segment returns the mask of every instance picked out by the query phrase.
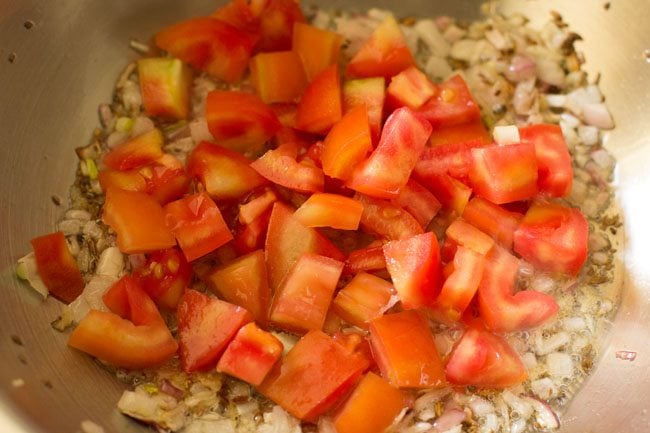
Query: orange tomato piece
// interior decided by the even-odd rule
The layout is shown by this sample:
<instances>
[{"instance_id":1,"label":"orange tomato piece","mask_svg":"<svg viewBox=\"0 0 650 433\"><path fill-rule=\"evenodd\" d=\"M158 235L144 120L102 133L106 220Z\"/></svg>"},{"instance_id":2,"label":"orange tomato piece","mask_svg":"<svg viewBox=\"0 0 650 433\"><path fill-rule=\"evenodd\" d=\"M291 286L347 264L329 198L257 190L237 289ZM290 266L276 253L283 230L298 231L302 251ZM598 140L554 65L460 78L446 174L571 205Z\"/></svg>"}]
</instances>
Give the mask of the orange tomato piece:
<instances>
[{"instance_id":1,"label":"orange tomato piece","mask_svg":"<svg viewBox=\"0 0 650 433\"><path fill-rule=\"evenodd\" d=\"M415 61L408 47L398 24L394 17L390 16L383 21L373 32L369 38L351 60L347 66L346 73L348 77L360 78L379 77L390 78L411 66L415 65Z\"/></svg>"},{"instance_id":2,"label":"orange tomato piece","mask_svg":"<svg viewBox=\"0 0 650 433\"><path fill-rule=\"evenodd\" d=\"M263 193L253 198L246 203L239 206L239 210L238 219L241 224L250 224L256 219L272 207L273 204L278 200L277 196L272 190L268 189Z\"/></svg>"},{"instance_id":3,"label":"orange tomato piece","mask_svg":"<svg viewBox=\"0 0 650 433\"><path fill-rule=\"evenodd\" d=\"M309 161L303 160L299 162L296 158L297 152L297 147L296 143L285 143L277 148L268 151L259 158L251 163L251 167L260 175L276 184L301 192L318 192L323 190L324 186L324 176L322 170Z\"/></svg>"},{"instance_id":4,"label":"orange tomato piece","mask_svg":"<svg viewBox=\"0 0 650 433\"><path fill-rule=\"evenodd\" d=\"M115 170L127 170L154 163L158 159L163 156L162 146L164 143L164 138L162 132L157 129L153 129L130 139L114 148L105 155L103 159L104 164L108 167Z\"/></svg>"},{"instance_id":5,"label":"orange tomato piece","mask_svg":"<svg viewBox=\"0 0 650 433\"><path fill-rule=\"evenodd\" d=\"M381 278L364 272L360 272L354 276L350 282L339 291L334 299L331 307L334 312L344 320L353 325L363 328L367 328L369 321L383 314L395 292L393 285Z\"/></svg>"},{"instance_id":6,"label":"orange tomato piece","mask_svg":"<svg viewBox=\"0 0 650 433\"><path fill-rule=\"evenodd\" d=\"M336 122L340 120L342 116L342 101L340 80L337 65L331 65L321 72L314 78L306 89L299 103L296 120L296 129L315 134L326 134Z\"/></svg>"},{"instance_id":7,"label":"orange tomato piece","mask_svg":"<svg viewBox=\"0 0 650 433\"><path fill-rule=\"evenodd\" d=\"M358 201L351 198L336 194L324 193L314 193L294 212L294 217L304 225L308 227L330 227L343 230L357 230L361 216L363 212L363 205Z\"/></svg>"},{"instance_id":8,"label":"orange tomato piece","mask_svg":"<svg viewBox=\"0 0 650 433\"><path fill-rule=\"evenodd\" d=\"M409 178L406 185L401 189L399 194L394 200L395 203L402 207L414 217L423 228L426 228L441 208L441 204L438 200L432 193L413 178Z\"/></svg>"},{"instance_id":9,"label":"orange tomato piece","mask_svg":"<svg viewBox=\"0 0 650 433\"><path fill-rule=\"evenodd\" d=\"M460 181L446 174L433 174L426 176L416 176L421 183L432 192L444 208L454 212L458 215L462 214L472 194L472 189Z\"/></svg>"},{"instance_id":10,"label":"orange tomato piece","mask_svg":"<svg viewBox=\"0 0 650 433\"><path fill-rule=\"evenodd\" d=\"M462 214L463 219L485 233L493 237L497 243L509 250L512 249L514 234L523 215L513 212L511 212L481 197L473 197L466 205Z\"/></svg>"},{"instance_id":11,"label":"orange tomato piece","mask_svg":"<svg viewBox=\"0 0 650 433\"><path fill-rule=\"evenodd\" d=\"M339 54L343 39L341 35L333 31L322 29L297 21L294 25L292 39L292 50L298 54L302 60L306 74L308 82L312 80L320 73L329 66L338 63Z\"/></svg>"},{"instance_id":12,"label":"orange tomato piece","mask_svg":"<svg viewBox=\"0 0 650 433\"><path fill-rule=\"evenodd\" d=\"M455 143L472 142L485 145L492 143L492 138L480 118L470 122L454 125L444 126L434 130L429 139L429 146L434 147L445 145L451 145Z\"/></svg>"},{"instance_id":13,"label":"orange tomato piece","mask_svg":"<svg viewBox=\"0 0 650 433\"><path fill-rule=\"evenodd\" d=\"M226 301L244 308L250 312L258 323L265 324L268 320L268 311L271 299L271 292L268 281L268 274L263 250L259 249L248 254L241 256L210 271L204 279L208 284L210 290Z\"/></svg>"},{"instance_id":14,"label":"orange tomato piece","mask_svg":"<svg viewBox=\"0 0 650 433\"><path fill-rule=\"evenodd\" d=\"M421 313L415 310L408 310L399 313L387 314L375 319L370 322L370 340L373 354L383 376L393 387L404 388L441 388L446 385L445 374L442 361L436 347L433 335L430 329L428 321Z\"/></svg>"},{"instance_id":15,"label":"orange tomato piece","mask_svg":"<svg viewBox=\"0 0 650 433\"><path fill-rule=\"evenodd\" d=\"M453 321L458 321L463 313L469 305L477 291L482 277L485 264L485 257L481 254L469 248L459 246L455 253L453 261L453 270L443 283L441 291L436 300L435 309L442 312L445 317Z\"/></svg>"},{"instance_id":16,"label":"orange tomato piece","mask_svg":"<svg viewBox=\"0 0 650 433\"><path fill-rule=\"evenodd\" d=\"M250 63L251 81L262 101L266 103L293 102L300 98L307 86L308 80L301 59L297 53L293 51L277 51L279 52L263 53L258 54L252 58Z\"/></svg>"},{"instance_id":17,"label":"orange tomato piece","mask_svg":"<svg viewBox=\"0 0 650 433\"><path fill-rule=\"evenodd\" d=\"M406 405L406 397L403 392L392 386L383 379L372 372L368 372L361 380L350 396L336 412L334 416L334 423L337 433L371 433L382 432L390 426L395 418Z\"/></svg>"},{"instance_id":18,"label":"orange tomato piece","mask_svg":"<svg viewBox=\"0 0 650 433\"><path fill-rule=\"evenodd\" d=\"M343 83L343 105L344 113L347 113L356 107L362 105L366 107L368 115L368 119L373 143L377 143L380 137L383 121L384 106L386 94L385 81L383 77L348 80Z\"/></svg>"},{"instance_id":19,"label":"orange tomato piece","mask_svg":"<svg viewBox=\"0 0 650 433\"><path fill-rule=\"evenodd\" d=\"M163 58L146 58L138 60L137 65L143 104L147 115L176 119L184 119L188 117L190 106L190 94L193 75L191 69L179 59L161 57Z\"/></svg>"},{"instance_id":20,"label":"orange tomato piece","mask_svg":"<svg viewBox=\"0 0 650 433\"><path fill-rule=\"evenodd\" d=\"M387 105L392 110L405 106L415 110L422 106L426 101L435 95L437 90L435 84L422 72L415 66L411 66L392 77L387 89Z\"/></svg>"},{"instance_id":21,"label":"orange tomato piece","mask_svg":"<svg viewBox=\"0 0 650 433\"><path fill-rule=\"evenodd\" d=\"M33 249L38 273L40 277L50 293L58 299L67 304L73 301L80 295L83 290L85 285L77 263L75 259L70 252L63 232L55 232L50 234L37 237L30 241Z\"/></svg>"},{"instance_id":22,"label":"orange tomato piece","mask_svg":"<svg viewBox=\"0 0 650 433\"><path fill-rule=\"evenodd\" d=\"M392 240L408 238L424 232L424 230L413 216L400 206L389 201L374 198L357 193L354 197L357 201L361 202L364 207L360 222L362 229L385 239Z\"/></svg>"},{"instance_id":23,"label":"orange tomato piece","mask_svg":"<svg viewBox=\"0 0 650 433\"><path fill-rule=\"evenodd\" d=\"M324 173L331 177L346 180L350 178L355 166L363 161L367 154L373 149L368 116L368 111L365 105L360 105L351 109L335 124L327 135L324 141L321 156L321 161Z\"/></svg>"},{"instance_id":24,"label":"orange tomato piece","mask_svg":"<svg viewBox=\"0 0 650 433\"><path fill-rule=\"evenodd\" d=\"M291 49L293 27L295 22L305 22L305 18L300 7L300 3L294 0L268 0L264 6L260 15L260 31L261 37L256 49L260 51L279 51ZM262 3L253 1L251 4Z\"/></svg>"},{"instance_id":25,"label":"orange tomato piece","mask_svg":"<svg viewBox=\"0 0 650 433\"><path fill-rule=\"evenodd\" d=\"M486 255L491 250L494 245L494 240L489 236L460 218L453 221L446 231L447 238L482 255Z\"/></svg>"},{"instance_id":26,"label":"orange tomato piece","mask_svg":"<svg viewBox=\"0 0 650 433\"><path fill-rule=\"evenodd\" d=\"M117 233L117 245L123 253L132 254L149 252L173 247L176 243L173 234L167 226L163 209L155 199L144 193L110 188L106 193L106 198L103 210L103 221Z\"/></svg>"}]
</instances>

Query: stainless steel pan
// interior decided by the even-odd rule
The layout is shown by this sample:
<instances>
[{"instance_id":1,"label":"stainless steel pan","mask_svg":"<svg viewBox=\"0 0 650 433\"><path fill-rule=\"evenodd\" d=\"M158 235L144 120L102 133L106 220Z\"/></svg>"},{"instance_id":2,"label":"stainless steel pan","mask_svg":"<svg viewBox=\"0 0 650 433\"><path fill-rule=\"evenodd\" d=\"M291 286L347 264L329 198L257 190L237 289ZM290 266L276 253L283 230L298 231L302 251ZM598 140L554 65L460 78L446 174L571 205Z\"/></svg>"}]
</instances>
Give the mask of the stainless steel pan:
<instances>
[{"instance_id":1,"label":"stainless steel pan","mask_svg":"<svg viewBox=\"0 0 650 433\"><path fill-rule=\"evenodd\" d=\"M78 432L81 420L90 419L103 426L107 432L134 432L146 429L121 416L114 408L122 386L87 357L66 348L65 336L52 330L49 323L60 311L53 299L43 303L14 279L14 261L29 250L29 238L50 231L63 209L54 205L51 196L65 197L77 162L72 149L86 143L96 122L96 107L100 102L109 100L116 76L128 60L136 57L127 46L131 37L146 40L157 28L183 18L210 12L215 6L214 1L132 0L98 1L2 0L0 4L0 172L2 176L0 199L0 432ZM618 159L619 200L625 215L625 285L623 301L595 371L564 417L563 432L598 433L620 432L641 433L650 431L650 348L650 237L649 174L650 148L650 31L650 8L647 0L613 1L608 9L605 0L560 1L512 1L498 4L505 11L522 11L535 20L547 19L548 9L556 9L585 40L578 46L586 53L588 71L602 73L601 86L618 127L607 138L607 146ZM471 18L478 15L478 2L468 0L444 1L384 1L328 2L328 5L361 9L372 5L394 9L400 15L446 14ZM639 352L635 362L615 358L619 349ZM24 379L25 386L13 387L13 379Z\"/></svg>"}]
</instances>

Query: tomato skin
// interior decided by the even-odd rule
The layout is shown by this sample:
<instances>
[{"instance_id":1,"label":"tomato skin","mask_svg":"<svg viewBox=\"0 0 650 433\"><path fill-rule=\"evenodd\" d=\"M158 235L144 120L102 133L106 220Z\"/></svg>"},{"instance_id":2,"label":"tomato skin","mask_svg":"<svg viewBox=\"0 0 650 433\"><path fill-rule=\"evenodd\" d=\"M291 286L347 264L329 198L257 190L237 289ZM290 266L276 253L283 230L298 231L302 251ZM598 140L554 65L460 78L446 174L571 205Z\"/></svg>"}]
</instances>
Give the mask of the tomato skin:
<instances>
[{"instance_id":1,"label":"tomato skin","mask_svg":"<svg viewBox=\"0 0 650 433\"><path fill-rule=\"evenodd\" d=\"M464 209L462 216L466 221L485 233L493 237L497 243L509 250L512 248L514 233L522 217L522 215L515 212L511 212L481 197L473 197L467 204Z\"/></svg>"},{"instance_id":2,"label":"tomato skin","mask_svg":"<svg viewBox=\"0 0 650 433\"><path fill-rule=\"evenodd\" d=\"M373 32L369 38L351 60L346 69L346 76L354 78L383 77L387 79L392 77L409 67L415 65L415 61L406 43L403 35L396 20L391 16L383 21Z\"/></svg>"},{"instance_id":3,"label":"tomato skin","mask_svg":"<svg viewBox=\"0 0 650 433\"><path fill-rule=\"evenodd\" d=\"M354 276L350 282L338 292L332 303L331 308L336 314L349 323L362 328L367 328L369 321L382 315L390 300L395 291L393 285L379 277L364 272L360 272Z\"/></svg>"},{"instance_id":4,"label":"tomato skin","mask_svg":"<svg viewBox=\"0 0 650 433\"><path fill-rule=\"evenodd\" d=\"M383 245L377 246L369 246L369 247L352 251L348 256L346 263L345 272L351 274L355 274L359 272L376 271L386 269L386 263L383 251Z\"/></svg>"},{"instance_id":5,"label":"tomato skin","mask_svg":"<svg viewBox=\"0 0 650 433\"><path fill-rule=\"evenodd\" d=\"M440 252L438 242L435 236L431 231L405 239L391 241L384 245L383 249L387 267L398 295L405 309L413 309L432 305L440 289Z\"/></svg>"},{"instance_id":6,"label":"tomato skin","mask_svg":"<svg viewBox=\"0 0 650 433\"><path fill-rule=\"evenodd\" d=\"M330 65L338 63L339 54L343 39L341 35L332 31L319 28L297 21L294 25L292 39L292 50L298 54L302 60L308 81L312 81L316 76Z\"/></svg>"},{"instance_id":7,"label":"tomato skin","mask_svg":"<svg viewBox=\"0 0 650 433\"><path fill-rule=\"evenodd\" d=\"M589 227L588 223L580 210L549 202L535 201L531 206L514 233L514 250L526 260L538 268L547 271L571 276L575 276L579 273L587 258Z\"/></svg>"},{"instance_id":8,"label":"tomato skin","mask_svg":"<svg viewBox=\"0 0 650 433\"><path fill-rule=\"evenodd\" d=\"M55 232L50 234L45 235L34 238L30 241L34 252L38 273L50 293L58 299L67 304L73 301L80 295L84 288L85 284L76 261L70 252L63 232Z\"/></svg>"},{"instance_id":9,"label":"tomato skin","mask_svg":"<svg viewBox=\"0 0 650 433\"><path fill-rule=\"evenodd\" d=\"M191 280L192 270L185 257L177 247L164 250L156 251L149 255L145 264L140 268L134 270L133 274L144 290L158 306L164 309L175 311L181 296Z\"/></svg>"},{"instance_id":10,"label":"tomato skin","mask_svg":"<svg viewBox=\"0 0 650 433\"><path fill-rule=\"evenodd\" d=\"M431 133L431 127L427 122L409 108L403 107L393 112L385 122L380 140L376 148L367 159L355 168L350 179L346 184L350 188L370 196L381 198L393 198L398 196L400 191L407 182Z\"/></svg>"},{"instance_id":11,"label":"tomato skin","mask_svg":"<svg viewBox=\"0 0 650 433\"><path fill-rule=\"evenodd\" d=\"M104 164L108 167L115 170L127 170L144 166L153 163L163 155L162 146L164 142L164 138L162 132L158 129L154 129L130 139L114 148L105 155L103 159Z\"/></svg>"},{"instance_id":12,"label":"tomato skin","mask_svg":"<svg viewBox=\"0 0 650 433\"><path fill-rule=\"evenodd\" d=\"M215 198L224 200L240 198L254 189L266 184L266 180L250 167L251 161L239 153L218 145L203 141L196 146L190 154L187 163L187 170L190 175L199 178L208 194Z\"/></svg>"},{"instance_id":13,"label":"tomato skin","mask_svg":"<svg viewBox=\"0 0 650 433\"><path fill-rule=\"evenodd\" d=\"M436 347L433 335L429 327L428 320L419 312L415 310L408 310L399 313L387 314L375 319L370 322L370 339L372 352L384 379L388 381L392 386L402 388L443 388L446 384L442 361Z\"/></svg>"},{"instance_id":14,"label":"tomato skin","mask_svg":"<svg viewBox=\"0 0 650 433\"><path fill-rule=\"evenodd\" d=\"M260 384L271 370L282 354L283 344L272 334L261 329L251 322L243 326L237 333L224 352L217 365L217 371L226 373L256 386Z\"/></svg>"},{"instance_id":15,"label":"tomato skin","mask_svg":"<svg viewBox=\"0 0 650 433\"><path fill-rule=\"evenodd\" d=\"M434 83L430 81L428 77L415 66L411 66L392 77L391 81L387 89L387 104L390 109L394 109L405 106L415 110L421 107L427 100L435 95L437 89Z\"/></svg>"},{"instance_id":16,"label":"tomato skin","mask_svg":"<svg viewBox=\"0 0 650 433\"><path fill-rule=\"evenodd\" d=\"M323 172L329 176L339 179L346 180L350 178L356 165L362 162L366 156L373 149L367 109L364 104L351 109L334 125L324 140L321 157Z\"/></svg>"},{"instance_id":17,"label":"tomato skin","mask_svg":"<svg viewBox=\"0 0 650 433\"><path fill-rule=\"evenodd\" d=\"M207 17L199 17L177 23L165 28L156 34L154 39L156 46L198 69L202 70L213 76L232 84L240 80L246 68L254 46L258 39L257 35L248 33L218 19Z\"/></svg>"},{"instance_id":18,"label":"tomato skin","mask_svg":"<svg viewBox=\"0 0 650 433\"><path fill-rule=\"evenodd\" d=\"M314 254L302 254L289 271L275 292L269 316L272 323L283 329L299 333L322 329L337 284L344 266L342 262L326 257Z\"/></svg>"},{"instance_id":19,"label":"tomato skin","mask_svg":"<svg viewBox=\"0 0 650 433\"><path fill-rule=\"evenodd\" d=\"M472 194L472 189L460 181L444 173L442 174L433 174L426 176L416 176L423 186L430 190L441 204L443 208L453 211L457 216L462 214Z\"/></svg>"},{"instance_id":20,"label":"tomato skin","mask_svg":"<svg viewBox=\"0 0 650 433\"><path fill-rule=\"evenodd\" d=\"M547 321L556 315L559 309L558 304L552 296L532 290L524 290L514 293L516 276L519 268L519 260L504 250L495 247L488 255L478 292L479 310L487 328L495 332L513 332L533 328Z\"/></svg>"},{"instance_id":21,"label":"tomato skin","mask_svg":"<svg viewBox=\"0 0 650 433\"><path fill-rule=\"evenodd\" d=\"M206 117L209 131L220 145L232 150L242 153L249 152L258 152L269 139L279 130L281 126L274 112L256 95L244 92L215 90L208 93L206 104Z\"/></svg>"},{"instance_id":22,"label":"tomato skin","mask_svg":"<svg viewBox=\"0 0 650 433\"><path fill-rule=\"evenodd\" d=\"M356 193L354 198L363 204L364 208L361 218L360 223L363 230L389 240L404 239L424 232L417 220L409 213L400 206L394 203L384 200L377 199Z\"/></svg>"},{"instance_id":23,"label":"tomato skin","mask_svg":"<svg viewBox=\"0 0 650 433\"><path fill-rule=\"evenodd\" d=\"M283 359L275 367L258 388L261 393L301 420L313 421L330 409L347 393L368 365L368 360L362 353L354 352L320 331L311 331L302 337Z\"/></svg>"},{"instance_id":24,"label":"tomato skin","mask_svg":"<svg viewBox=\"0 0 650 433\"><path fill-rule=\"evenodd\" d=\"M171 229L188 261L192 261L213 251L233 239L233 236L225 222L218 207L206 193L198 193L167 204L164 208L168 225Z\"/></svg>"},{"instance_id":25,"label":"tomato skin","mask_svg":"<svg viewBox=\"0 0 650 433\"><path fill-rule=\"evenodd\" d=\"M368 372L361 380L345 403L337 410L333 420L337 433L374 433L383 431L389 427L395 418L406 405L406 398L403 392L392 386L383 379L372 372Z\"/></svg>"},{"instance_id":26,"label":"tomato skin","mask_svg":"<svg viewBox=\"0 0 650 433\"><path fill-rule=\"evenodd\" d=\"M275 149L269 150L259 158L251 163L251 167L260 175L274 183L288 188L302 192L319 192L323 190L324 186L324 176L322 170L316 166L306 161L297 162L296 157L296 153L292 149L296 143L286 143Z\"/></svg>"},{"instance_id":27,"label":"tomato skin","mask_svg":"<svg viewBox=\"0 0 650 433\"><path fill-rule=\"evenodd\" d=\"M248 0L232 0L213 12L210 16L251 34L260 34L260 15L262 11L257 8L253 3L249 3ZM267 4L267 0L263 0L263 6Z\"/></svg>"},{"instance_id":28,"label":"tomato skin","mask_svg":"<svg viewBox=\"0 0 650 433\"><path fill-rule=\"evenodd\" d=\"M426 228L441 208L441 204L435 196L427 189L411 177L405 186L401 189L400 193L394 202L402 207L414 217L423 228Z\"/></svg>"},{"instance_id":29,"label":"tomato skin","mask_svg":"<svg viewBox=\"0 0 650 433\"><path fill-rule=\"evenodd\" d=\"M314 193L296 211L294 215L301 223L308 227L330 227L345 230L355 230L358 228L360 219L363 212L363 205L358 201L351 198L336 194L322 193Z\"/></svg>"},{"instance_id":30,"label":"tomato skin","mask_svg":"<svg viewBox=\"0 0 650 433\"><path fill-rule=\"evenodd\" d=\"M127 276L121 285L115 285L108 290L114 290L114 295L119 301L112 306L118 306L114 312L92 310L81 320L68 339L68 345L116 366L128 369L139 369L155 367L167 361L176 353L178 346L153 302L134 280Z\"/></svg>"},{"instance_id":31,"label":"tomato skin","mask_svg":"<svg viewBox=\"0 0 650 433\"><path fill-rule=\"evenodd\" d=\"M447 362L445 370L447 379L451 384L467 386L475 386L483 388L504 388L522 383L528 376L526 369L516 351L501 337L486 330L479 324L473 323L465 332L453 349Z\"/></svg>"},{"instance_id":32,"label":"tomato skin","mask_svg":"<svg viewBox=\"0 0 650 433\"><path fill-rule=\"evenodd\" d=\"M263 53L258 54L252 58L250 63L251 77L251 81L262 101L266 103L293 102L301 96L308 84L308 80L300 56L295 51L277 51L279 52Z\"/></svg>"},{"instance_id":33,"label":"tomato skin","mask_svg":"<svg viewBox=\"0 0 650 433\"><path fill-rule=\"evenodd\" d=\"M110 188L106 193L106 198L103 210L103 221L117 233L117 245L122 252L127 254L144 253L173 247L177 243L166 223L163 208L151 197L144 193Z\"/></svg>"},{"instance_id":34,"label":"tomato skin","mask_svg":"<svg viewBox=\"0 0 650 433\"><path fill-rule=\"evenodd\" d=\"M205 295L192 289L188 289L183 295L177 309L179 341L179 354L183 371L187 373L213 368L222 354L229 342L233 339L240 328L253 320L252 315L243 308Z\"/></svg>"},{"instance_id":35,"label":"tomato skin","mask_svg":"<svg viewBox=\"0 0 650 433\"><path fill-rule=\"evenodd\" d=\"M538 166L538 186L541 193L554 197L566 197L571 191L573 179L573 170L570 156L560 125L539 124L519 128L520 139L522 143L530 143L534 145Z\"/></svg>"},{"instance_id":36,"label":"tomato skin","mask_svg":"<svg viewBox=\"0 0 650 433\"><path fill-rule=\"evenodd\" d=\"M473 140L449 143L425 148L421 154L414 170L417 175L421 178L425 178L430 176L446 174L466 184L469 179L469 174L472 163L472 149L481 147L486 144L482 141L473 138ZM431 137L433 137L439 131L433 131Z\"/></svg>"},{"instance_id":37,"label":"tomato skin","mask_svg":"<svg viewBox=\"0 0 650 433\"><path fill-rule=\"evenodd\" d=\"M382 127L384 106L386 94L385 81L384 77L375 77L371 78L346 80L343 85L343 107L346 114L353 109L360 106L365 106L367 110L369 124L373 143L377 143L380 136Z\"/></svg>"},{"instance_id":38,"label":"tomato skin","mask_svg":"<svg viewBox=\"0 0 650 433\"><path fill-rule=\"evenodd\" d=\"M271 292L268 282L268 274L263 250L259 249L248 254L244 255L211 270L205 279L211 291L226 301L244 308L249 311L257 322L264 325L268 320L268 311L271 299Z\"/></svg>"},{"instance_id":39,"label":"tomato skin","mask_svg":"<svg viewBox=\"0 0 650 433\"><path fill-rule=\"evenodd\" d=\"M193 75L192 70L179 59L165 58L146 58L138 60L138 72L143 104L147 115L176 119L184 119L188 117L190 106L190 91Z\"/></svg>"},{"instance_id":40,"label":"tomato skin","mask_svg":"<svg viewBox=\"0 0 650 433\"><path fill-rule=\"evenodd\" d=\"M337 65L335 64L326 68L313 79L308 86L302 96L297 111L295 128L299 130L315 134L326 134L336 122L340 120L342 116L342 101L340 80Z\"/></svg>"},{"instance_id":41,"label":"tomato skin","mask_svg":"<svg viewBox=\"0 0 650 433\"><path fill-rule=\"evenodd\" d=\"M496 145L476 148L472 149L473 162L470 168L469 177L475 193L496 204L500 204L529 199L535 196L538 192L537 183L537 162L534 145L530 144L513 144L504 146Z\"/></svg>"},{"instance_id":42,"label":"tomato skin","mask_svg":"<svg viewBox=\"0 0 650 433\"><path fill-rule=\"evenodd\" d=\"M277 289L285 275L303 253L311 253L326 256L338 261L343 261L345 257L332 242L315 229L306 227L299 222L293 215L293 210L283 203L277 202L273 205L265 242L265 252L269 275L269 279L272 289Z\"/></svg>"},{"instance_id":43,"label":"tomato skin","mask_svg":"<svg viewBox=\"0 0 650 433\"><path fill-rule=\"evenodd\" d=\"M435 96L431 98L418 110L420 114L430 122L434 130L455 125L471 123L480 119L480 110L477 104L474 100L463 78L459 75L455 75L439 85Z\"/></svg>"}]
</instances>

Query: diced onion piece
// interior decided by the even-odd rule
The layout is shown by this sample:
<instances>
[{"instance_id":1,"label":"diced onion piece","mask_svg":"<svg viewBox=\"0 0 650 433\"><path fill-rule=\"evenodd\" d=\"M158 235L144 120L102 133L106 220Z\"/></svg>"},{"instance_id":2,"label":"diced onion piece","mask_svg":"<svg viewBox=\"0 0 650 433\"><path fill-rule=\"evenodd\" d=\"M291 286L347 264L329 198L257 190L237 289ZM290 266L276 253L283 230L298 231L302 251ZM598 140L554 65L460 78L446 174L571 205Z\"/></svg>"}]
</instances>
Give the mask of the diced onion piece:
<instances>
[{"instance_id":1,"label":"diced onion piece","mask_svg":"<svg viewBox=\"0 0 650 433\"><path fill-rule=\"evenodd\" d=\"M582 106L582 113L584 122L589 125L595 126L602 129L611 129L615 126L612 118L604 103L589 103Z\"/></svg>"},{"instance_id":2,"label":"diced onion piece","mask_svg":"<svg viewBox=\"0 0 650 433\"><path fill-rule=\"evenodd\" d=\"M570 355L565 353L555 352L547 355L547 359L546 359L548 371L551 376L555 378L562 378L569 377L573 376L574 370L573 361Z\"/></svg>"},{"instance_id":3,"label":"diced onion piece","mask_svg":"<svg viewBox=\"0 0 650 433\"><path fill-rule=\"evenodd\" d=\"M118 277L124 269L124 259L122 254L117 247L107 247L100 255L96 269L96 274L111 277Z\"/></svg>"},{"instance_id":4,"label":"diced onion piece","mask_svg":"<svg viewBox=\"0 0 650 433\"><path fill-rule=\"evenodd\" d=\"M444 411L441 416L437 418L433 424L434 429L440 432L446 432L460 425L464 421L466 417L466 413L462 410L458 408L451 408Z\"/></svg>"},{"instance_id":5,"label":"diced onion piece","mask_svg":"<svg viewBox=\"0 0 650 433\"><path fill-rule=\"evenodd\" d=\"M47 298L49 291L40 277L37 270L35 257L33 251L17 261L16 273L19 278L28 282L31 288L44 298L43 299Z\"/></svg>"},{"instance_id":6,"label":"diced onion piece","mask_svg":"<svg viewBox=\"0 0 650 433\"><path fill-rule=\"evenodd\" d=\"M516 144L520 142L519 129L514 125L510 125L506 126L498 126L494 127L493 133L493 137L496 143L500 145L505 145Z\"/></svg>"},{"instance_id":7,"label":"diced onion piece","mask_svg":"<svg viewBox=\"0 0 650 433\"><path fill-rule=\"evenodd\" d=\"M528 397L524 397L533 407L535 411L535 418L536 422L542 430L551 430L558 429L560 425L559 419L557 415L549 405L545 402L534 397L530 397L526 396Z\"/></svg>"}]
</instances>

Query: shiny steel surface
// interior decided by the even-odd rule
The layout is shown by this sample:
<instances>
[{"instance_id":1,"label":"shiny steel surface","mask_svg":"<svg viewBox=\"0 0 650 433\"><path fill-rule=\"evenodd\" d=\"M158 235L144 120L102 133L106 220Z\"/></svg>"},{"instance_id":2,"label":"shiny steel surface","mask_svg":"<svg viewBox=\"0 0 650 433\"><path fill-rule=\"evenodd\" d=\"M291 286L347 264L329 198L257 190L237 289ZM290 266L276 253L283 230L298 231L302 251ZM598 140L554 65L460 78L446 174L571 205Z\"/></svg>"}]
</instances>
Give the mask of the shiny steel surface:
<instances>
[{"instance_id":1,"label":"shiny steel surface","mask_svg":"<svg viewBox=\"0 0 650 433\"><path fill-rule=\"evenodd\" d=\"M51 195L67 197L67 186L72 182L76 163L73 148L86 144L97 121L96 106L110 98L115 79L128 60L136 57L127 46L131 37L145 41L157 28L185 17L209 13L216 5L212 0L181 1L163 0L120 0L104 1L0 0L0 171L3 175L0 196L0 371L0 432L79 432L80 421L88 419L102 425L107 433L128 433L148 430L120 415L114 407L123 386L87 357L66 348L66 336L52 330L49 323L58 316L59 307L53 298L43 302L14 278L14 261L30 250L29 238L51 231L64 208L53 205ZM607 11L604 0L566 1L555 0L509 1L499 3L503 11L523 11L536 22L546 19L548 9L559 10L572 28L585 38L578 46L586 55L589 73L601 72L601 87L618 127L607 137L607 147L618 158L619 201L623 209L626 246L620 255L624 260L625 287L621 306L596 369L564 418L563 433L650 432L649 396L650 392L650 255L650 208L648 204L650 147L650 66L643 53L650 48L648 0L613 2ZM373 1L371 5L392 8L400 15L446 14L471 18L478 15L478 1ZM633 363L615 358L619 349L639 352ZM356 10L370 6L371 2L350 2ZM13 379L24 379L24 386L12 387ZM340 8L347 2L327 2ZM18 336L23 345L13 342L11 336Z\"/></svg>"}]
</instances>

